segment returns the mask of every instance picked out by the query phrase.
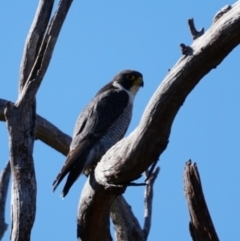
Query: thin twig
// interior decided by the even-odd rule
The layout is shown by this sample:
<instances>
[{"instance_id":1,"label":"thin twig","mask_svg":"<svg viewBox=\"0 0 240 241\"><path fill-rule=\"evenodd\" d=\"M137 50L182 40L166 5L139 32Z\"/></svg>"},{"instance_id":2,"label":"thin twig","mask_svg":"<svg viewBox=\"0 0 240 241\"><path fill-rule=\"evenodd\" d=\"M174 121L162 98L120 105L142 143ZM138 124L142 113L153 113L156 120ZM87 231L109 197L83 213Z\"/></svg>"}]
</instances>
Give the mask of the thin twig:
<instances>
[{"instance_id":1,"label":"thin twig","mask_svg":"<svg viewBox=\"0 0 240 241\"><path fill-rule=\"evenodd\" d=\"M193 40L194 40L203 35L204 33L204 28L200 28L202 29L199 31L197 31L194 23L194 19L192 18L188 20L188 23L191 34L193 38Z\"/></svg>"},{"instance_id":2,"label":"thin twig","mask_svg":"<svg viewBox=\"0 0 240 241\"><path fill-rule=\"evenodd\" d=\"M147 181L147 185L145 189L144 198L144 207L145 205L144 215L145 219L144 220L144 224L143 231L145 239L146 241L149 234L151 226L152 212L153 193L153 186L156 179L159 173L160 169L160 167L156 167L155 171L153 172L152 173L148 179ZM147 170L145 173L146 177L148 177L149 175Z\"/></svg>"}]
</instances>

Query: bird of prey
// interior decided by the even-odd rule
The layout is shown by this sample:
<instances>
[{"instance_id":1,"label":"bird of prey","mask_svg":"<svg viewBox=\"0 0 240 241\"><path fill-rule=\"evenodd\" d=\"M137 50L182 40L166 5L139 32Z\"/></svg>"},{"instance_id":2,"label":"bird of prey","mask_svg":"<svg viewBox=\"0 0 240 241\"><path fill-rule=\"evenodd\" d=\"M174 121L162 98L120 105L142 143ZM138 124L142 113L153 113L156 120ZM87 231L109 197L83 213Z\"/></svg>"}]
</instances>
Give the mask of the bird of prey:
<instances>
[{"instance_id":1,"label":"bird of prey","mask_svg":"<svg viewBox=\"0 0 240 241\"><path fill-rule=\"evenodd\" d=\"M64 177L68 174L67 180L62 192L62 197L65 197L73 184L82 173L88 175L91 170L106 152L106 151L121 139L122 139L126 132L131 120L133 104L134 98L140 87L143 87L143 77L141 73L131 70L124 70L115 76L112 81L103 87L83 110L79 116L75 126L69 152L65 162L60 172L53 183L53 192L55 190Z\"/></svg>"}]
</instances>

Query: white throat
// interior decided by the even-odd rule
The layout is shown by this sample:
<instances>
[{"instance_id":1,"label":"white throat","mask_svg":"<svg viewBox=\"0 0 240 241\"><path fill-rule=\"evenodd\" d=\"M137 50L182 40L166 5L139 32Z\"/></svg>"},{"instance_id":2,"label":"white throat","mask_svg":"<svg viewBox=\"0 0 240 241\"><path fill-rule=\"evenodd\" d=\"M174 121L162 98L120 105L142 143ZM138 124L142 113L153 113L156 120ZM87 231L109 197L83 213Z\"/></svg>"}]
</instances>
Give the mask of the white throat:
<instances>
[{"instance_id":1,"label":"white throat","mask_svg":"<svg viewBox=\"0 0 240 241\"><path fill-rule=\"evenodd\" d=\"M127 92L129 96L129 102L132 103L133 103L135 97L138 90L139 90L140 86L134 86L129 90L125 89L125 88L115 81L113 82L113 86L114 86L118 88Z\"/></svg>"}]
</instances>

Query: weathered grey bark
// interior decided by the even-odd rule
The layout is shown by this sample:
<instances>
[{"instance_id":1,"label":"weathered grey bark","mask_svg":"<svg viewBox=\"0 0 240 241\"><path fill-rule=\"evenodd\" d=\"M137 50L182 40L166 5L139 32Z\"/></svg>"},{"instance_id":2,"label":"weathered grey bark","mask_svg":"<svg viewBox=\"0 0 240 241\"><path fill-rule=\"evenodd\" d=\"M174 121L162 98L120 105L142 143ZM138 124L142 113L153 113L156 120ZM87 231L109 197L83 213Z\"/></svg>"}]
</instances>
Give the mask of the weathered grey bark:
<instances>
[{"instance_id":1,"label":"weathered grey bark","mask_svg":"<svg viewBox=\"0 0 240 241\"><path fill-rule=\"evenodd\" d=\"M152 215L152 211L153 193L153 186L156 179L159 173L160 169L158 166L151 175L150 178L147 170L145 173L147 178L148 177L149 177L146 183L147 183L145 190L144 197L144 203L145 207L144 218L145 216L143 231L145 240L147 240L150 231L151 225Z\"/></svg>"},{"instance_id":2,"label":"weathered grey bark","mask_svg":"<svg viewBox=\"0 0 240 241\"><path fill-rule=\"evenodd\" d=\"M71 137L68 135L64 133L55 126L41 116L37 115L36 118L36 129L35 138L40 140L49 146L53 148L64 155L67 155L69 150L69 146L71 141ZM5 121L4 112L4 110L8 101L0 98L0 121Z\"/></svg>"},{"instance_id":3,"label":"weathered grey bark","mask_svg":"<svg viewBox=\"0 0 240 241\"><path fill-rule=\"evenodd\" d=\"M94 233L98 233L105 240L109 240L109 232L105 229L101 229L105 220L106 227L108 227L108 219L104 215L108 216L108 209L100 209L94 204L103 202L107 199L109 206L116 196L123 191L126 183L137 177L147 169L152 163L158 159L160 155L166 148L173 121L178 111L188 95L201 79L206 74L220 64L223 59L240 43L240 2L236 2L231 9L220 17L205 34L195 40L190 47L191 51L181 58L171 70L154 94L146 108L140 123L138 127L126 138L119 142L108 151L103 157L90 177L92 181L85 184L81 197L80 206L78 210L78 230L80 230L79 239L86 240L82 235L94 227ZM87 241L97 240L93 233L89 233ZM102 218L91 219L92 213ZM123 189L120 191L121 184Z\"/></svg>"},{"instance_id":4,"label":"weathered grey bark","mask_svg":"<svg viewBox=\"0 0 240 241\"><path fill-rule=\"evenodd\" d=\"M143 231L138 221L134 215L131 208L124 198L123 196L118 196L114 201L111 207L110 214L111 217L114 224L116 240L119 241L123 241L121 240L128 241L137 240L141 241L145 241L147 239L145 239Z\"/></svg>"},{"instance_id":5,"label":"weathered grey bark","mask_svg":"<svg viewBox=\"0 0 240 241\"><path fill-rule=\"evenodd\" d=\"M145 217L143 230L138 221L132 212L131 208L122 196L118 196L114 201L111 207L110 215L114 224L116 239L118 241L135 241L133 240L143 241L147 240L150 231L151 225L152 212L153 190L153 186L156 179L158 175L160 169L161 168L157 167L147 180L146 185L144 196L144 217ZM146 176L148 177L149 173L146 170Z\"/></svg>"},{"instance_id":6,"label":"weathered grey bark","mask_svg":"<svg viewBox=\"0 0 240 241\"><path fill-rule=\"evenodd\" d=\"M86 198L81 198L79 202L78 210L78 214L81 213L84 223L78 224L77 229L77 236L82 238L79 240L98 240L111 241L112 239L110 233L110 221L109 223L110 215L109 217L111 205L115 198L123 192L123 188L115 189L115 196L110 190L106 190L102 187L102 191L98 192L97 196L95 190L100 187L94 179L94 175L90 175L87 180L82 191L82 195ZM97 218L101 221L97 223L98 227L89 225L88 222L94 223ZM105 192L109 192L108 198L104 199L102 196ZM91 208L87 208L84 206L89 204L89 200L91 204ZM95 232L95 230L103 230L100 232ZM78 223L80 219L78 216ZM101 202L98 201L101 200Z\"/></svg>"},{"instance_id":7,"label":"weathered grey bark","mask_svg":"<svg viewBox=\"0 0 240 241\"><path fill-rule=\"evenodd\" d=\"M42 117L37 115L37 122L36 135L36 139L38 139L42 141L46 144L50 146L59 152L66 156L68 154L71 141L72 138L66 134L64 133L55 126Z\"/></svg>"},{"instance_id":8,"label":"weathered grey bark","mask_svg":"<svg viewBox=\"0 0 240 241\"><path fill-rule=\"evenodd\" d=\"M13 183L12 185L11 208L12 223L11 240L26 240L26 241L30 240L30 235L33 223L34 223L36 208L36 184L34 167L32 155L34 138L34 112L30 122L27 117L28 110L22 111L21 113L22 108L16 107L10 104L7 104L5 115L7 121L7 125L9 133L10 159L12 178Z\"/></svg>"},{"instance_id":9,"label":"weathered grey bark","mask_svg":"<svg viewBox=\"0 0 240 241\"><path fill-rule=\"evenodd\" d=\"M12 216L12 220L11 241L26 241L30 240L31 230L35 219L36 207L36 183L33 158L32 155L35 136L36 113L35 110L35 96L43 78L49 64L55 44L63 23L72 1L68 0L61 1L51 21L49 22L54 1L40 0L38 8L25 45L20 71L19 97L15 104L8 102L4 112L9 134L10 156L11 171L13 179L11 208Z\"/></svg>"},{"instance_id":10,"label":"weathered grey bark","mask_svg":"<svg viewBox=\"0 0 240 241\"><path fill-rule=\"evenodd\" d=\"M184 173L184 190L188 205L191 220L189 224L190 233L193 241L220 241L215 230L204 196L201 184L200 175L199 175L197 167L195 163L192 164L191 161L186 163Z\"/></svg>"},{"instance_id":11,"label":"weathered grey bark","mask_svg":"<svg viewBox=\"0 0 240 241\"><path fill-rule=\"evenodd\" d=\"M38 29L40 20L43 24L47 25L50 17L53 1L40 1L35 18L28 36L23 55L20 72L19 91L19 97L17 101L14 105L9 102L6 106L5 112L5 116L9 133L10 153L10 158L12 177L13 181L12 190L11 210L12 218L11 241L30 240L31 230L35 219L36 207L36 182L34 166L32 154L35 137L36 111L35 94L27 94L28 88L23 88L29 83L28 78L31 70L33 66L38 47L39 41L43 36L44 31Z\"/></svg>"},{"instance_id":12,"label":"weathered grey bark","mask_svg":"<svg viewBox=\"0 0 240 241\"><path fill-rule=\"evenodd\" d=\"M3 170L0 175L0 240L2 240L2 238L8 226L5 222L5 208L7 193L9 184L10 176L10 163L8 160L7 164Z\"/></svg>"},{"instance_id":13,"label":"weathered grey bark","mask_svg":"<svg viewBox=\"0 0 240 241\"><path fill-rule=\"evenodd\" d=\"M97 167L95 177L91 179L91 184L95 188L91 190L88 182L84 188L91 191L86 191L82 193L82 200L86 200L86 205L81 201L79 208L79 214L78 227L82 233L86 232L90 227L94 227L96 233L101 233L101 226L99 222L107 223L106 214L109 218L109 208L104 205L99 207L90 200L86 199L91 192L90 196L95 202L103 203L104 200L109 200L108 204L110 205L117 195L123 191L125 187L120 185L136 177L146 169L152 162L157 160L158 156L162 153L166 146L172 123L177 112L186 97L204 75L217 66L240 41L239 30L240 26L239 15L239 1L228 10L224 12L220 17L215 18L215 23L205 34L196 40L190 48L192 51L186 53L169 73L165 80L155 93L146 110L139 126L130 136L117 145L105 155ZM87 219L92 212L97 217L102 216L102 219ZM87 240L95 240L92 233ZM120 188L115 193L115 183ZM109 239L109 232L105 231ZM94 183L96 178L98 183Z\"/></svg>"},{"instance_id":14,"label":"weathered grey bark","mask_svg":"<svg viewBox=\"0 0 240 241\"><path fill-rule=\"evenodd\" d=\"M28 78L31 71L37 55L49 21L51 15L52 9L54 2L54 0L50 0L48 1L44 0L40 0L39 3L32 25L27 37L26 42L24 47L23 56L20 67L20 80L19 82L20 86L20 90L22 90Z\"/></svg>"},{"instance_id":15,"label":"weathered grey bark","mask_svg":"<svg viewBox=\"0 0 240 241\"><path fill-rule=\"evenodd\" d=\"M65 155L67 155L69 148L70 143L71 141L71 137L66 134L62 132L56 127L52 124L40 116L37 115L36 122L36 133L35 138L40 140L42 141L56 150ZM9 183L10 171L10 165L8 161L8 167L3 170L0 182L0 236L0 240L5 231L7 227L5 223L4 215L5 207L5 200ZM1 99L0 100L0 121L5 121L4 110L8 101Z\"/></svg>"}]
</instances>

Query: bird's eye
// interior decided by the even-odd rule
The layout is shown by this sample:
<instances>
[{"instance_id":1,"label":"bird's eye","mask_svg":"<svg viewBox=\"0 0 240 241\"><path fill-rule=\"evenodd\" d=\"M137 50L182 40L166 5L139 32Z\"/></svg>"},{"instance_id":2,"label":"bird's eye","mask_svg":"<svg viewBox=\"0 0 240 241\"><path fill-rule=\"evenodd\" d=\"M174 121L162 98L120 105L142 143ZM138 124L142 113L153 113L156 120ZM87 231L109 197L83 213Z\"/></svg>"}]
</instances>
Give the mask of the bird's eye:
<instances>
[{"instance_id":1,"label":"bird's eye","mask_svg":"<svg viewBox=\"0 0 240 241\"><path fill-rule=\"evenodd\" d=\"M135 78L135 76L131 74L129 74L126 76L128 80L134 80Z\"/></svg>"}]
</instances>

